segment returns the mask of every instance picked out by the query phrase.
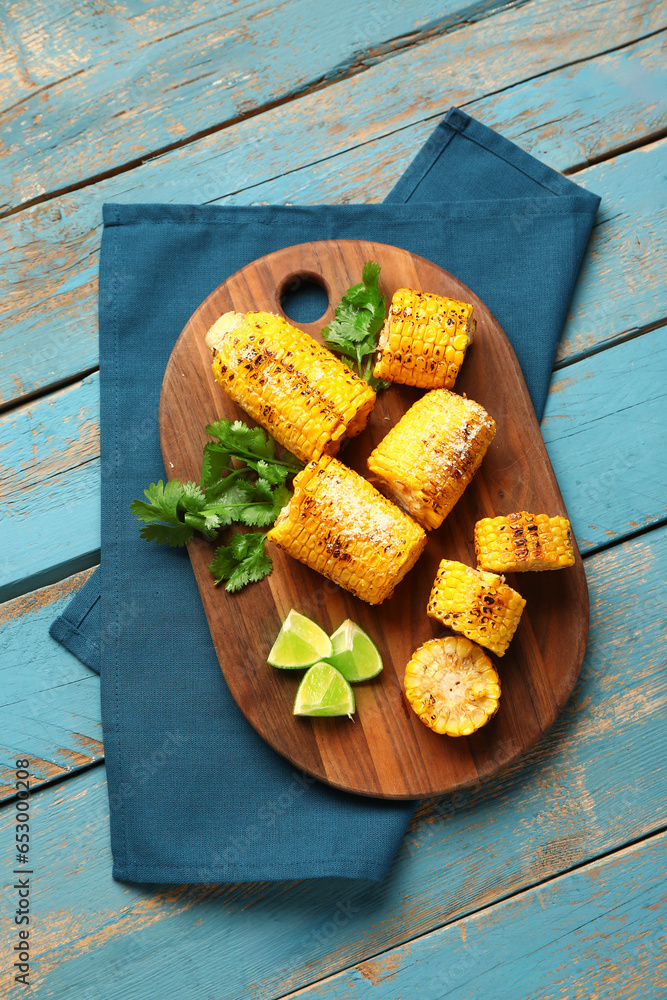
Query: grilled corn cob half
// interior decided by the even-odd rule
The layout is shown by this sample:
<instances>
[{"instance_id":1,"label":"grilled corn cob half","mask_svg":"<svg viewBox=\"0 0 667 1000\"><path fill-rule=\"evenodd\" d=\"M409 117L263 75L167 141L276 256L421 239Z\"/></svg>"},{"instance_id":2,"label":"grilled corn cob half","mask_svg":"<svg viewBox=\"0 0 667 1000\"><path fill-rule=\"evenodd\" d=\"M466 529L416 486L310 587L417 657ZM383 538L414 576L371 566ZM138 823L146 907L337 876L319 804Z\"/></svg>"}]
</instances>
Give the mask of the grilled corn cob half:
<instances>
[{"instance_id":1,"label":"grilled corn cob half","mask_svg":"<svg viewBox=\"0 0 667 1000\"><path fill-rule=\"evenodd\" d=\"M500 657L504 654L516 630L526 602L523 597L504 583L503 578L495 574L475 569L455 561L441 560L429 599L427 609L428 616L438 619L445 625L490 649Z\"/></svg>"},{"instance_id":2,"label":"grilled corn cob half","mask_svg":"<svg viewBox=\"0 0 667 1000\"><path fill-rule=\"evenodd\" d=\"M475 326L472 305L435 294L400 288L393 295L388 315L380 335L374 374L376 378L424 388L452 388L461 367L468 344L472 342Z\"/></svg>"},{"instance_id":3,"label":"grilled corn cob half","mask_svg":"<svg viewBox=\"0 0 667 1000\"><path fill-rule=\"evenodd\" d=\"M428 529L437 528L459 499L478 468L495 433L495 422L480 404L444 389L428 392L410 408L368 457L368 467L381 489L421 524Z\"/></svg>"},{"instance_id":4,"label":"grilled corn cob half","mask_svg":"<svg viewBox=\"0 0 667 1000\"><path fill-rule=\"evenodd\" d=\"M292 556L370 604L379 604L391 595L396 585L416 562L426 543L426 535L422 528L374 488L370 483L336 459L328 455L310 463L294 478L294 496L280 513L267 537Z\"/></svg>"},{"instance_id":5,"label":"grilled corn cob half","mask_svg":"<svg viewBox=\"0 0 667 1000\"><path fill-rule=\"evenodd\" d=\"M498 675L489 658L480 647L462 637L447 637L428 641L417 649L406 667L404 683L407 700L422 722L437 733L452 736L469 735L489 721L498 709L500 694L500 683Z\"/></svg>"},{"instance_id":6,"label":"grilled corn cob half","mask_svg":"<svg viewBox=\"0 0 667 1000\"><path fill-rule=\"evenodd\" d=\"M522 511L504 516L482 519L475 524L474 537L478 568L501 573L534 570L554 570L574 565L574 555L570 522L563 516L550 517L544 513L535 515Z\"/></svg>"},{"instance_id":7,"label":"grilled corn cob half","mask_svg":"<svg viewBox=\"0 0 667 1000\"><path fill-rule=\"evenodd\" d=\"M214 354L213 369L215 377L230 397L279 442L303 461L319 458L323 453L337 453L343 437L356 435L364 429L376 398L373 389L333 354L304 332L294 327L281 317L267 312L251 312L244 314L227 312L209 330L204 340Z\"/></svg>"}]
</instances>

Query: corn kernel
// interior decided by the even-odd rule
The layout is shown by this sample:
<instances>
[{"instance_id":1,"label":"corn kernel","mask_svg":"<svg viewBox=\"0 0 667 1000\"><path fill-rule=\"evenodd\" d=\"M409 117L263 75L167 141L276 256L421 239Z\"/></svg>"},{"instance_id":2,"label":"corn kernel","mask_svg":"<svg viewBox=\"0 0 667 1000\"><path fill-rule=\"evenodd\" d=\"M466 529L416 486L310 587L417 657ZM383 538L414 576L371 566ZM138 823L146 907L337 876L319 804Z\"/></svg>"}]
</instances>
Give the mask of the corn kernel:
<instances>
[{"instance_id":1,"label":"corn kernel","mask_svg":"<svg viewBox=\"0 0 667 1000\"><path fill-rule=\"evenodd\" d=\"M482 519L476 523L474 535L478 568L498 572L509 572L558 569L574 565L574 552L570 522L563 516L550 517L544 514L535 515L522 511L504 516Z\"/></svg>"},{"instance_id":2,"label":"corn kernel","mask_svg":"<svg viewBox=\"0 0 667 1000\"><path fill-rule=\"evenodd\" d=\"M344 437L354 437L364 429L375 401L375 394L371 387L329 351L304 332L294 327L281 317L267 312L250 312L246 314L226 313L207 331L206 342L214 354L213 373L227 394L280 443L304 461L319 457L323 453L336 454Z\"/></svg>"},{"instance_id":3,"label":"corn kernel","mask_svg":"<svg viewBox=\"0 0 667 1000\"><path fill-rule=\"evenodd\" d=\"M488 722L498 709L500 694L499 678L488 657L480 648L465 638L446 637L427 641L416 650L406 667L404 686L407 700L422 722L438 734L453 736L469 735Z\"/></svg>"},{"instance_id":4,"label":"corn kernel","mask_svg":"<svg viewBox=\"0 0 667 1000\"><path fill-rule=\"evenodd\" d=\"M526 603L523 597L504 583L501 577L489 572L477 570L455 561L441 560L428 602L427 614L470 639L490 649L499 656L503 656L516 630Z\"/></svg>"},{"instance_id":5,"label":"corn kernel","mask_svg":"<svg viewBox=\"0 0 667 1000\"><path fill-rule=\"evenodd\" d=\"M434 294L402 288L394 293L385 324L380 336L374 373L375 377L424 388L452 388L475 328L472 306ZM454 374L447 366L416 366L415 359L421 354L437 361L443 358L448 362L456 362L458 368ZM432 346L427 356L425 348L427 344Z\"/></svg>"},{"instance_id":6,"label":"corn kernel","mask_svg":"<svg viewBox=\"0 0 667 1000\"><path fill-rule=\"evenodd\" d=\"M495 423L480 404L444 389L428 392L410 408L368 457L368 467L385 493L427 529L438 527L459 499L478 468L495 433Z\"/></svg>"}]
</instances>

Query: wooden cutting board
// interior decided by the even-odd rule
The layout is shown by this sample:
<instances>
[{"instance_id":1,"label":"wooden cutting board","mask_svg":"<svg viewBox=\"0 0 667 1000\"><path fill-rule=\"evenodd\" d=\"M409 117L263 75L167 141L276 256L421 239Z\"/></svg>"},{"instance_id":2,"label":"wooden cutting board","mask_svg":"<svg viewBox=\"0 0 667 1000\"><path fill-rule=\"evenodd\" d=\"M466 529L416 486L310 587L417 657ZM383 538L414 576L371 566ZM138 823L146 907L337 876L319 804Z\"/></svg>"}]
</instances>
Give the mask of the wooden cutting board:
<instances>
[{"instance_id":1,"label":"wooden cutting board","mask_svg":"<svg viewBox=\"0 0 667 1000\"><path fill-rule=\"evenodd\" d=\"M528 600L517 632L504 658L492 657L501 676L501 707L492 721L470 737L438 736L422 724L406 702L402 687L404 668L413 651L426 640L446 633L426 615L427 600L439 561L444 557L475 565L473 527L478 518L525 510L565 516L566 512L517 360L501 327L483 303L461 282L429 261L389 245L361 241L333 240L296 245L266 256L245 267L219 286L195 312L177 341L165 372L160 405L160 436L168 478L199 481L206 424L222 417L248 419L215 382L203 334L224 311L266 310L281 314L281 292L301 277L316 279L329 296L329 309L317 323L299 325L316 338L348 287L360 281L364 261L377 259L381 266L380 286L388 304L397 287L407 286L473 302L477 328L455 388L483 405L497 421L497 433L474 480L441 528L431 533L424 554L390 599L378 607L365 604L269 544L275 568L269 577L235 595L215 586L207 568L216 545L197 538L188 548L222 672L237 704L259 735L297 767L341 789L380 797L413 798L449 792L488 776L522 755L553 723L573 689L583 659L588 627L588 592L580 554L574 566L558 572L510 574L506 580ZM303 671L278 671L265 661L282 622L292 607L313 619L330 634L348 616L368 632L380 649L385 667L377 679L354 686L357 709L354 718L310 719L292 716L292 704ZM407 387L393 386L380 394L367 430L344 450L342 460L364 475L366 456L421 393Z\"/></svg>"}]
</instances>

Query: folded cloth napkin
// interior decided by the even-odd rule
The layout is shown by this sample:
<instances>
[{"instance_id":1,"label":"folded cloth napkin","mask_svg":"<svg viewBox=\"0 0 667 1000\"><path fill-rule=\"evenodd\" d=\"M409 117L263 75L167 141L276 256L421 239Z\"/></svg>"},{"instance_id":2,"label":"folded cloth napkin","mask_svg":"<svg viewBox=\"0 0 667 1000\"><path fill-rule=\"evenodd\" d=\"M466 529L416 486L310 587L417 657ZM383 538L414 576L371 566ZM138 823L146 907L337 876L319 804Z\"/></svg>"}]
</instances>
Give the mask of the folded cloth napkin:
<instances>
[{"instance_id":1,"label":"folded cloth napkin","mask_svg":"<svg viewBox=\"0 0 667 1000\"><path fill-rule=\"evenodd\" d=\"M538 418L542 414L557 343L599 200L457 109L450 110L382 205L252 206L105 205L100 270L99 313L101 363L102 565L52 626L50 634L101 675L102 718L110 804L113 875L118 880L154 883L207 883L334 876L382 880L401 841L415 805L343 794L300 773L263 743L236 707L221 675L187 553L143 542L128 504L163 473L158 434L158 403L163 373L176 338L199 303L234 271L263 255L292 244L332 238L360 238L393 244L423 256L452 272L475 291L496 315L518 354Z\"/></svg>"}]
</instances>

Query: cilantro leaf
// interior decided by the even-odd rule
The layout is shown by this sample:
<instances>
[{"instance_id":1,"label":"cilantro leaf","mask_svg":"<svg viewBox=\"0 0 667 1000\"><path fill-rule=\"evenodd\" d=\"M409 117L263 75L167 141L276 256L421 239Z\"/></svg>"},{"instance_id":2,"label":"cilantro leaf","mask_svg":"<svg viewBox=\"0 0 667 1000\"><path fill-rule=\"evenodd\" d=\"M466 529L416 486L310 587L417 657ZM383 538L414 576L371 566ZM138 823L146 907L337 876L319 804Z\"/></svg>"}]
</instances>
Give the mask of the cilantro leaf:
<instances>
[{"instance_id":1,"label":"cilantro leaf","mask_svg":"<svg viewBox=\"0 0 667 1000\"><path fill-rule=\"evenodd\" d=\"M129 506L141 522L140 535L144 539L174 546L186 545L198 531L211 540L225 527L235 523L256 527L266 527L272 524L292 494L285 484L288 477L304 465L291 455L277 457L275 441L260 428L251 428L241 421L220 420L206 427L212 439L204 447L200 483L172 481L153 483L144 491L146 500L134 500ZM255 579L260 579L271 570L271 559L264 554L264 532L233 536L230 545L218 547L212 567L216 581L227 580L227 590L236 590Z\"/></svg>"},{"instance_id":2,"label":"cilantro leaf","mask_svg":"<svg viewBox=\"0 0 667 1000\"><path fill-rule=\"evenodd\" d=\"M205 427L207 433L228 448L230 454L239 455L244 452L248 453L259 458L269 459L275 457L275 442L265 431L258 427L252 428L240 420L232 421L228 419L221 419Z\"/></svg>"},{"instance_id":3,"label":"cilantro leaf","mask_svg":"<svg viewBox=\"0 0 667 1000\"><path fill-rule=\"evenodd\" d=\"M185 545L192 539L194 532L193 526L180 522L179 525L171 525L156 523L142 525L140 529L140 538L160 544L168 543L172 547L179 547Z\"/></svg>"},{"instance_id":4,"label":"cilantro leaf","mask_svg":"<svg viewBox=\"0 0 667 1000\"><path fill-rule=\"evenodd\" d=\"M226 581L225 589L230 592L234 592L251 582L258 582L271 572L272 566L271 558L265 553L264 546L266 535L262 532L233 535L229 545L217 547L212 564L209 567L216 584Z\"/></svg>"},{"instance_id":5,"label":"cilantro leaf","mask_svg":"<svg viewBox=\"0 0 667 1000\"><path fill-rule=\"evenodd\" d=\"M371 260L364 265L362 275L362 283L352 286L335 308L335 319L322 330L322 336L327 346L341 353L344 361L352 366L356 363L360 377L380 388L385 386L372 377L372 366L369 362L364 368L363 359L370 354L374 354L377 348L377 336L384 323L386 312L384 299L379 289L380 264Z\"/></svg>"},{"instance_id":6,"label":"cilantro leaf","mask_svg":"<svg viewBox=\"0 0 667 1000\"><path fill-rule=\"evenodd\" d=\"M223 448L219 443L213 442L208 442L204 445L203 452L203 458L202 471L200 481L200 487L204 489L208 486L218 482L226 471L231 471L231 453Z\"/></svg>"},{"instance_id":7,"label":"cilantro leaf","mask_svg":"<svg viewBox=\"0 0 667 1000\"><path fill-rule=\"evenodd\" d=\"M187 488L195 484L182 484L176 480L168 481L166 487L161 479L157 484L153 483L144 492L147 502L135 499L130 506L136 517L143 522L140 531L140 537L162 544L167 543L173 547L181 546L189 542L193 535L193 527L185 523L179 516L179 506Z\"/></svg>"}]
</instances>

